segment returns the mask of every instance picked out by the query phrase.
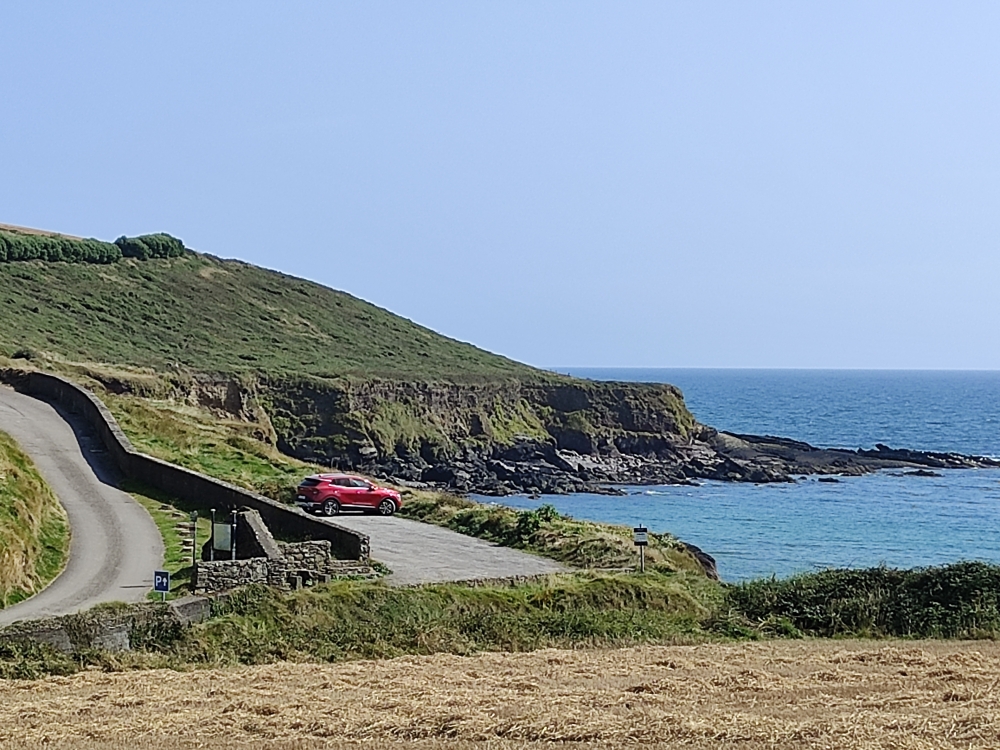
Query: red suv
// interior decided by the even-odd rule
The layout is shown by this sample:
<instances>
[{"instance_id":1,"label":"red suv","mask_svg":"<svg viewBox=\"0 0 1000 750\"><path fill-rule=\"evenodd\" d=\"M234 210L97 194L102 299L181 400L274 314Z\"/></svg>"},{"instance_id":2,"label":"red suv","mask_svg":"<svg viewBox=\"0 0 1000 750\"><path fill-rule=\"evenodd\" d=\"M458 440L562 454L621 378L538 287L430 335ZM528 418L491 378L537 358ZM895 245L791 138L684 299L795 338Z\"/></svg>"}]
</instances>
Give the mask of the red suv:
<instances>
[{"instance_id":1,"label":"red suv","mask_svg":"<svg viewBox=\"0 0 1000 750\"><path fill-rule=\"evenodd\" d=\"M357 476L341 474L317 474L304 479L298 488L296 504L308 512L319 512L327 516L335 516L343 510L357 510L389 516L401 507L400 494L394 490L380 487L367 480Z\"/></svg>"}]
</instances>

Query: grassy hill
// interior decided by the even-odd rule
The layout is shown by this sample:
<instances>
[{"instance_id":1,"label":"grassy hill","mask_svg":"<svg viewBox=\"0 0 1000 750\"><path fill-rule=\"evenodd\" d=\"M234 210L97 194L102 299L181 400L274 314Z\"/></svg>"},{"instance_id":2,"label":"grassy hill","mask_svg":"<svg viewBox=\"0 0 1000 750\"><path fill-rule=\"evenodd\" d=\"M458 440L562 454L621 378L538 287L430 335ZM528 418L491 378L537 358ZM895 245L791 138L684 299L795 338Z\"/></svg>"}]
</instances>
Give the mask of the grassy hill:
<instances>
[{"instance_id":1,"label":"grassy hill","mask_svg":"<svg viewBox=\"0 0 1000 750\"><path fill-rule=\"evenodd\" d=\"M508 446L526 438L590 454L616 446L627 452L669 451L673 442L686 440L695 422L678 390L668 385L605 383L579 380L536 369L441 335L348 294L245 263L191 252L178 239L162 234L119 238L111 243L0 226L0 358L32 359L39 368L67 372L78 365L110 391L208 405L231 418L256 423L263 438L289 455L326 466L382 463L397 476L415 478L431 465L462 457L472 462L453 477L456 488L498 487L500 482L522 481L517 476L501 480L484 462L497 446ZM550 478L522 482L524 489L546 487L570 491ZM128 377L100 374L126 370Z\"/></svg>"},{"instance_id":2,"label":"grassy hill","mask_svg":"<svg viewBox=\"0 0 1000 750\"><path fill-rule=\"evenodd\" d=\"M175 365L197 372L234 373L257 371L326 377L350 375L471 382L513 379L530 382L557 378L553 375L445 337L343 292L240 262L188 252L177 258L138 260L126 258L113 264L50 262L38 260L0 263L0 347L7 355L47 351L75 361L106 362L162 369Z\"/></svg>"},{"instance_id":3,"label":"grassy hill","mask_svg":"<svg viewBox=\"0 0 1000 750\"><path fill-rule=\"evenodd\" d=\"M69 532L65 512L28 457L6 433L0 432L0 609L27 598L48 584L63 568L68 554Z\"/></svg>"}]
</instances>

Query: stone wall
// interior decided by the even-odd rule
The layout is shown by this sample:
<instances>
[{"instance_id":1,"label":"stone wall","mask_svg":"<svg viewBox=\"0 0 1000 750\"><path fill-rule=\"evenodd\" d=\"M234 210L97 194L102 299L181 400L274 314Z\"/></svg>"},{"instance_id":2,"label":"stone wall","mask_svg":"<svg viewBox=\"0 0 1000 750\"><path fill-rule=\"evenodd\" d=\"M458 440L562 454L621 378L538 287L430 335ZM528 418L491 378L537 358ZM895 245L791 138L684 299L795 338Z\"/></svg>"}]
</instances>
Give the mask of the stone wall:
<instances>
[{"instance_id":1,"label":"stone wall","mask_svg":"<svg viewBox=\"0 0 1000 750\"><path fill-rule=\"evenodd\" d=\"M211 598L190 596L167 603L147 602L128 605L113 605L99 606L81 613L64 616L22 621L0 629L0 643L15 643L29 641L45 644L67 654L95 648L111 652L121 652L165 642L178 637L184 627L208 619L211 615L213 602L226 597Z\"/></svg>"},{"instance_id":2,"label":"stone wall","mask_svg":"<svg viewBox=\"0 0 1000 750\"><path fill-rule=\"evenodd\" d=\"M317 554L314 549L293 552L291 559L270 559L261 557L257 558L203 562L199 562L196 569L196 593L203 594L226 591L253 583L262 583L285 591L294 590L319 583L324 583L340 578L374 578L378 575L366 562L360 561L339 560L330 556L324 561L316 559ZM328 544L327 542L303 543L307 544Z\"/></svg>"},{"instance_id":3,"label":"stone wall","mask_svg":"<svg viewBox=\"0 0 1000 750\"><path fill-rule=\"evenodd\" d=\"M249 508L258 511L271 531L280 538L303 540L328 540L336 556L343 559L367 560L369 553L368 536L312 517L300 510L236 486L146 455L135 449L107 408L95 395L66 379L48 373L7 370L0 372L0 378L22 391L34 396L57 402L69 411L81 415L97 434L117 468L126 477L185 500L205 510L213 509L227 511Z\"/></svg>"},{"instance_id":4,"label":"stone wall","mask_svg":"<svg viewBox=\"0 0 1000 750\"><path fill-rule=\"evenodd\" d=\"M261 557L257 558L230 560L219 560L207 562L198 562L196 569L196 593L225 591L253 583L270 583L272 575L272 561L267 558Z\"/></svg>"}]
</instances>

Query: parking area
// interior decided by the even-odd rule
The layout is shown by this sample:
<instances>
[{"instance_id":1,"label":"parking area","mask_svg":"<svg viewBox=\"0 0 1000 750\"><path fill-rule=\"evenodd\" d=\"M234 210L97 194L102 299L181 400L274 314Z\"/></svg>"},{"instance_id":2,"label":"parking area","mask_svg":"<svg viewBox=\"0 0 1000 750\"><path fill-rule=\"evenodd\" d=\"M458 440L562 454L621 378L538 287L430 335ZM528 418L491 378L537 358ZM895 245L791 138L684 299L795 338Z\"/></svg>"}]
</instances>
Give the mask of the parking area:
<instances>
[{"instance_id":1,"label":"parking area","mask_svg":"<svg viewBox=\"0 0 1000 750\"><path fill-rule=\"evenodd\" d=\"M461 534L444 528L403 518L356 515L340 515L330 520L334 523L369 535L371 557L392 569L393 573L386 579L389 584L399 585L536 575L563 572L568 569L556 562Z\"/></svg>"}]
</instances>

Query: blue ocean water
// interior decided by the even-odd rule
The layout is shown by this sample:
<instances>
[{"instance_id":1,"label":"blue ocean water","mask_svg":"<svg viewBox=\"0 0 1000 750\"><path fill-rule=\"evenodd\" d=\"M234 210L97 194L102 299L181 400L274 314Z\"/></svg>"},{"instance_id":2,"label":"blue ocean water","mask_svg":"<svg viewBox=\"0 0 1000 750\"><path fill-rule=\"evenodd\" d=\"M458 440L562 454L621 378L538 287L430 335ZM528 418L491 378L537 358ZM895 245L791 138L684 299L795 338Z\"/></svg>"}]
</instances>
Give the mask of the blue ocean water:
<instances>
[{"instance_id":1,"label":"blue ocean water","mask_svg":"<svg viewBox=\"0 0 1000 750\"><path fill-rule=\"evenodd\" d=\"M762 486L707 481L700 487L630 487L628 497L585 495L505 498L505 503L522 509L548 503L575 517L634 525L641 523L656 531L668 531L716 556L723 579L733 581L772 575L782 576L827 567L861 567L884 564L894 567L912 567L972 559L1000 562L1000 470L952 470L934 478L903 476L898 472L884 472L828 484L810 478L791 484ZM656 369L574 369L561 371L587 378L671 383L681 388L689 407L699 421L727 431L785 436L821 446L868 448L880 442L899 447L1000 456L1000 372L839 371Z\"/></svg>"}]
</instances>

